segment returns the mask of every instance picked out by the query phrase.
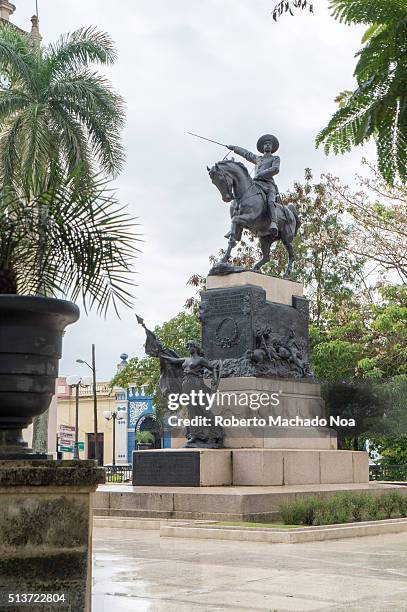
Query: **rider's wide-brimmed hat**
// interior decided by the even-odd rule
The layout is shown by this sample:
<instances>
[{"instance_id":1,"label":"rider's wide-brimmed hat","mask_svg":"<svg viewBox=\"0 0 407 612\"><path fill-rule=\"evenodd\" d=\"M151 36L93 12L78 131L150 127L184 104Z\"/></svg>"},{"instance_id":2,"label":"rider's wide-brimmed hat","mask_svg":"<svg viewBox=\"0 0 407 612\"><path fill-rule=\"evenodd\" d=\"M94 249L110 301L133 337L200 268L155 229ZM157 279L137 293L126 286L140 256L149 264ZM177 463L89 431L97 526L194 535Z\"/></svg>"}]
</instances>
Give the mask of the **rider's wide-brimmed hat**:
<instances>
[{"instance_id":1,"label":"rider's wide-brimmed hat","mask_svg":"<svg viewBox=\"0 0 407 612\"><path fill-rule=\"evenodd\" d=\"M279 141L274 135L266 134L262 136L258 140L257 144L257 148L259 152L263 153L264 151L264 146L265 142L270 141L272 142L272 153L276 152L278 150L279 146Z\"/></svg>"}]
</instances>

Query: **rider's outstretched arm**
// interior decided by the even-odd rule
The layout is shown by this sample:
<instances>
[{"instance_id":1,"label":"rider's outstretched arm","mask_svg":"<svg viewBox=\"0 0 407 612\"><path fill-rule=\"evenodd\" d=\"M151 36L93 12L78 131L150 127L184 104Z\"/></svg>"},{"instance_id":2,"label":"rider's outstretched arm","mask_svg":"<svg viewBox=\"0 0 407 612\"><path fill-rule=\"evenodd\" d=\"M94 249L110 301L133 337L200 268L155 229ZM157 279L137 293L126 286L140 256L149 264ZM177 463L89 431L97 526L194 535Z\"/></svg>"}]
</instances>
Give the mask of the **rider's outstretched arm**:
<instances>
[{"instance_id":1,"label":"rider's outstretched arm","mask_svg":"<svg viewBox=\"0 0 407 612\"><path fill-rule=\"evenodd\" d=\"M248 161L255 164L257 161L257 156L253 153L241 147L233 145L227 145L227 149L228 148L233 151L237 154L244 158Z\"/></svg>"}]
</instances>

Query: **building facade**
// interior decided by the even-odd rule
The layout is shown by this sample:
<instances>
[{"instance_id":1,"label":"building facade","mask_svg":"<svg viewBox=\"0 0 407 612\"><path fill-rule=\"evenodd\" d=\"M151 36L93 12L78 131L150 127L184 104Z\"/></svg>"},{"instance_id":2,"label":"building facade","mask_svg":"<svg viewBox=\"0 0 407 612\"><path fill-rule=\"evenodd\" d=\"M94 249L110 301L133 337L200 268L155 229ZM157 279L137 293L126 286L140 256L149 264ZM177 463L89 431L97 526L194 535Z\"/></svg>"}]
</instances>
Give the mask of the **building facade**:
<instances>
[{"instance_id":1,"label":"building facade","mask_svg":"<svg viewBox=\"0 0 407 612\"><path fill-rule=\"evenodd\" d=\"M136 447L136 437L138 431L150 431L155 437L155 447L170 446L169 436L163 434L156 419L153 406L153 397L146 394L145 387L138 388L130 385L128 389L112 388L108 382L98 382L97 388L98 437L100 462L106 465L124 465L131 464L132 454ZM79 387L79 454L81 459L95 459L94 414L93 391L91 386ZM67 449L67 442L64 438L65 432L74 431L76 406L75 395L75 388L69 387L66 382L66 377L58 378L57 391L57 441L59 449ZM113 459L113 419L107 420L104 413L116 412L118 416L115 423L115 456ZM72 451L62 450L59 456L64 459L72 458Z\"/></svg>"}]
</instances>

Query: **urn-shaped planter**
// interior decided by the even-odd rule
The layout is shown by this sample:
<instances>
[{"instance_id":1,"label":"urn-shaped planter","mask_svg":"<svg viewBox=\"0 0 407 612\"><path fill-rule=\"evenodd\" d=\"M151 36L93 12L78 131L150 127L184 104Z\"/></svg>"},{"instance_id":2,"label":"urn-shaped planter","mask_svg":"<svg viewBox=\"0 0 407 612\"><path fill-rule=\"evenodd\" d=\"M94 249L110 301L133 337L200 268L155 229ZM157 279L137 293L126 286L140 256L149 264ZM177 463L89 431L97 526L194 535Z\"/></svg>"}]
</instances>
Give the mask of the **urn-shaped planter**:
<instances>
[{"instance_id":1,"label":"urn-shaped planter","mask_svg":"<svg viewBox=\"0 0 407 612\"><path fill-rule=\"evenodd\" d=\"M62 340L64 329L79 319L79 308L71 302L49 298L20 296L16 295L0 295L0 459L10 459L33 458L32 452L22 437L22 430L32 423L33 419L47 410L55 391L55 384L58 373L58 363L61 356Z\"/></svg>"}]
</instances>

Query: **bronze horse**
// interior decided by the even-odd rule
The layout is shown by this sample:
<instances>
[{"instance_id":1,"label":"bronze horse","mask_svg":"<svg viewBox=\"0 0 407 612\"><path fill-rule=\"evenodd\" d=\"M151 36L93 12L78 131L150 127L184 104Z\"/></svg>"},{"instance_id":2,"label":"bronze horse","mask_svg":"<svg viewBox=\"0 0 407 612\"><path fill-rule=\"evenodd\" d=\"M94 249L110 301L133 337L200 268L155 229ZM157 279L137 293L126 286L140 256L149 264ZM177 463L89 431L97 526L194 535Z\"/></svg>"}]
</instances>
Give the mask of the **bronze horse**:
<instances>
[{"instance_id":1,"label":"bronze horse","mask_svg":"<svg viewBox=\"0 0 407 612\"><path fill-rule=\"evenodd\" d=\"M277 214L278 236L274 239L268 231L271 222L270 215L267 209L266 200L261 188L252 180L246 167L243 163L232 160L224 160L217 163L211 168L207 167L211 180L220 192L224 202L232 202L230 209L232 224L227 251L220 261L226 265L230 258L232 250L241 239L243 229L247 229L259 238L262 257L253 267L253 271L259 271L263 265L270 260L270 248L273 242L281 240L288 251L288 262L283 278L289 278L291 273L294 260L294 252L292 244L301 224L295 207L292 203L287 206L276 204Z\"/></svg>"}]
</instances>

